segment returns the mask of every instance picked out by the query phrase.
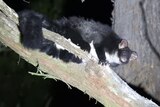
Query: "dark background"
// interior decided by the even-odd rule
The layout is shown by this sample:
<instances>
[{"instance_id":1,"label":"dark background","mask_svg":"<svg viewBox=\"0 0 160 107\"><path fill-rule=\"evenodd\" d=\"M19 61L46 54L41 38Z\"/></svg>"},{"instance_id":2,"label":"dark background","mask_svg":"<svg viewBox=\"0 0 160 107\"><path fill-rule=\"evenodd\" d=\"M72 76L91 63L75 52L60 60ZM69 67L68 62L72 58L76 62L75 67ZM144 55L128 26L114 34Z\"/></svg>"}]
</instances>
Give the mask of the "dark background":
<instances>
[{"instance_id":1,"label":"dark background","mask_svg":"<svg viewBox=\"0 0 160 107\"><path fill-rule=\"evenodd\" d=\"M32 72L36 72L37 70L36 68L25 61L19 56L8 48L4 48L3 51L1 47L0 54L0 107L62 107L66 106L71 107L75 107L79 106L84 107L104 107L99 103L94 100L95 99L90 99L89 96L75 88L69 89L67 85L61 81L57 81L50 79L43 79L43 77L33 76L28 73L28 71ZM81 16L87 19L93 19L97 21L111 25L111 13L113 8L112 4L110 0L86 0L82 4L81 0L32 0L28 1L22 0L4 0L7 4L17 12L26 9L31 9L44 14L52 19L56 19L62 17L77 16Z\"/></svg>"}]
</instances>

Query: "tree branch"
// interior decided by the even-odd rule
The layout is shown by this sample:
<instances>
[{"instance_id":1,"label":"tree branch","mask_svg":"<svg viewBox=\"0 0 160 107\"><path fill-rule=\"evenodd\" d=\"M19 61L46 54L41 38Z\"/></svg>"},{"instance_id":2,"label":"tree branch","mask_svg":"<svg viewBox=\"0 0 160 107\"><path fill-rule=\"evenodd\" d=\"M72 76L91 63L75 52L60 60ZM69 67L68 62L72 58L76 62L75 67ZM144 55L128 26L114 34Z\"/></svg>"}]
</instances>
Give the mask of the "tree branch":
<instances>
[{"instance_id":1,"label":"tree branch","mask_svg":"<svg viewBox=\"0 0 160 107\"><path fill-rule=\"evenodd\" d=\"M20 40L20 34L17 26L18 24L18 17L16 13L11 9L1 0L0 1L0 41L5 45L9 47L27 61L35 66L38 64L38 69L41 71L45 72L49 78L58 79L77 88L91 96L103 104L104 106L109 107L158 107L156 104L151 101L144 98L139 95L134 91L124 82L107 66L101 66L96 63L92 58L90 58L88 54L80 49L75 47L69 41L65 39L61 36L53 32L48 31L44 29L43 30L44 35L48 39L53 40L60 45L67 49L71 52L82 58L82 59L86 61L85 63L81 64L69 63L65 63L58 59L53 58L47 55L36 50L30 50L26 49L21 45ZM42 75L46 76L40 72L40 76L42 74Z\"/></svg>"}]
</instances>

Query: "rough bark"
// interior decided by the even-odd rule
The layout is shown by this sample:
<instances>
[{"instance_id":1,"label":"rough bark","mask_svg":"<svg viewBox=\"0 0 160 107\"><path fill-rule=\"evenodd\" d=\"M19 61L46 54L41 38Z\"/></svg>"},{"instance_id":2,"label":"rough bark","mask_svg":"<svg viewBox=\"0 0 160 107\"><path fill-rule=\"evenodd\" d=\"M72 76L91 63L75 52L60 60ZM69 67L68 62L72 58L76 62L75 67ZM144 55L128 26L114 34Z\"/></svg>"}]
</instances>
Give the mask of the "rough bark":
<instances>
[{"instance_id":1,"label":"rough bark","mask_svg":"<svg viewBox=\"0 0 160 107\"><path fill-rule=\"evenodd\" d=\"M115 8L113 14L114 18L114 28L118 34L130 41L129 42L132 48L136 50L138 53L138 59L136 62L130 63L131 64L117 69L116 72L129 83L133 85L146 92L154 98L160 101L160 84L159 86L160 80L160 35L159 37L160 31L160 4L160 0L115 0Z\"/></svg>"},{"instance_id":2,"label":"rough bark","mask_svg":"<svg viewBox=\"0 0 160 107\"><path fill-rule=\"evenodd\" d=\"M36 66L38 63L38 69L43 72L47 73L46 76L54 79L58 79L77 88L86 93L92 97L94 97L97 101L101 102L104 106L109 107L158 107L156 104L151 101L144 98L139 95L134 91L123 81L107 66L106 67L98 65L96 62L88 57L89 55L77 48L72 45L66 40L59 35L45 30L43 32L46 38L53 39L53 37L55 42L62 46L63 46L72 52L86 60L86 63L80 64L69 63L67 64L63 62L58 59L55 59L47 55L36 50L30 50L26 49L21 45L20 40L20 35L17 25L18 27L18 17L16 13L11 9L1 0L0 1L0 41L5 45L9 47L21 56L30 63Z\"/></svg>"}]
</instances>

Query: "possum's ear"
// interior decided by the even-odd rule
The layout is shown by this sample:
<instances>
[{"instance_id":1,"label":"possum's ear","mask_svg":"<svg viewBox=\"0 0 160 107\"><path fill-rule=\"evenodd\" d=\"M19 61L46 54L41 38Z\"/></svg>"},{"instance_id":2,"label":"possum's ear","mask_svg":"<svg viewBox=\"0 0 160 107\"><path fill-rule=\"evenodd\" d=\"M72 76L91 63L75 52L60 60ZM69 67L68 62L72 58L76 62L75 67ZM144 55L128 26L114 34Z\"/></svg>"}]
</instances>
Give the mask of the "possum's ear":
<instances>
[{"instance_id":1,"label":"possum's ear","mask_svg":"<svg viewBox=\"0 0 160 107\"><path fill-rule=\"evenodd\" d=\"M131 58L130 56L130 61L135 60L137 59L138 55L135 51L132 51Z\"/></svg>"},{"instance_id":2,"label":"possum's ear","mask_svg":"<svg viewBox=\"0 0 160 107\"><path fill-rule=\"evenodd\" d=\"M123 39L123 41L122 39L118 46L119 49L124 49L122 48L128 47L128 43L127 40Z\"/></svg>"}]
</instances>

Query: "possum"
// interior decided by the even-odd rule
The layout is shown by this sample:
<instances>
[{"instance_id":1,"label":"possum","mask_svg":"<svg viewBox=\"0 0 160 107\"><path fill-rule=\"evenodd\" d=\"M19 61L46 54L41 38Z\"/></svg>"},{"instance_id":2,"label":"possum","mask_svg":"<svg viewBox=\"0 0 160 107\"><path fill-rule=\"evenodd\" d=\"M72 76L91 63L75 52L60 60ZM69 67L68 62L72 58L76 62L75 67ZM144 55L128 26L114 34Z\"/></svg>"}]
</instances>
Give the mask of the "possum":
<instances>
[{"instance_id":1,"label":"possum","mask_svg":"<svg viewBox=\"0 0 160 107\"><path fill-rule=\"evenodd\" d=\"M48 54L49 55L53 56L54 58L58 58L65 62L68 62L83 63L82 59L69 52L65 49L60 48L55 42L44 38L43 35L42 28L45 28L49 30L57 33L68 39L70 39L74 44L78 45L81 49L86 51L90 53L91 49L90 43L92 42L93 43L93 47L94 49L100 64L104 65L108 64L112 67L116 67L118 65L123 64L127 64L128 62L137 58L137 53L129 48L127 40L123 39L116 34L108 25L97 22L93 20L86 19L82 17L77 17L75 16L67 18L64 17L56 20L52 20L47 17L46 16L31 10L25 10L18 13L19 17L19 28L22 35L22 43L26 48L37 49Z\"/></svg>"}]
</instances>

